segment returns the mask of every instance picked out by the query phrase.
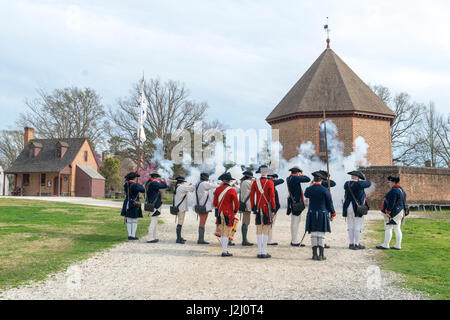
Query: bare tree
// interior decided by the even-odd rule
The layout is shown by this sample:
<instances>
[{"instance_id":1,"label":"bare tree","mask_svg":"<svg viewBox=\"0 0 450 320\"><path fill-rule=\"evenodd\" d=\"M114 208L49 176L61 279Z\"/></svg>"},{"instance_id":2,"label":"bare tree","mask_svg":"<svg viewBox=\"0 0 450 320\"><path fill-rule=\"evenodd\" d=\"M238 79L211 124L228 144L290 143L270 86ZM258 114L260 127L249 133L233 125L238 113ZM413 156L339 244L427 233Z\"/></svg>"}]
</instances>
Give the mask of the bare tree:
<instances>
[{"instance_id":1,"label":"bare tree","mask_svg":"<svg viewBox=\"0 0 450 320\"><path fill-rule=\"evenodd\" d=\"M23 131L7 130L2 130L0 133L0 164L6 171L10 166L16 159L24 147L24 135Z\"/></svg>"},{"instance_id":2,"label":"bare tree","mask_svg":"<svg viewBox=\"0 0 450 320\"><path fill-rule=\"evenodd\" d=\"M441 145L441 147L438 151L438 153L443 162L446 166L446 167L450 168L450 114L447 114L447 117L442 116L438 121L438 125L436 133L437 136Z\"/></svg>"},{"instance_id":3,"label":"bare tree","mask_svg":"<svg viewBox=\"0 0 450 320\"><path fill-rule=\"evenodd\" d=\"M161 139L163 143L163 149L165 158L169 159L172 149L177 142L171 141L171 137L174 132L179 129L190 129L194 127L195 122L204 120L208 106L207 102L197 102L189 99L189 91L182 83L170 80L164 83L159 79L152 79L145 83L145 93L148 100L149 109L147 118L144 124L144 128L147 139L142 149L143 157L147 159L151 157L154 149L153 141L157 138ZM137 159L136 151L137 147L138 108L140 99L141 87L141 80L133 86L129 97L118 100L118 108L109 110L108 116L114 126L109 131L110 137L116 141L118 145L127 145L130 158Z\"/></svg>"},{"instance_id":4,"label":"bare tree","mask_svg":"<svg viewBox=\"0 0 450 320\"><path fill-rule=\"evenodd\" d=\"M102 136L105 124L105 113L103 105L101 103L101 97L91 88L80 89L76 87L69 87L71 88L57 89L51 93L47 93L44 89L38 89L38 98L24 101L29 110L20 115L18 122L21 127L29 126L34 128L37 136L41 138L78 138L82 137L87 138L95 145L101 141Z\"/></svg>"},{"instance_id":5,"label":"bare tree","mask_svg":"<svg viewBox=\"0 0 450 320\"><path fill-rule=\"evenodd\" d=\"M372 86L372 90L383 100L387 106L391 108L395 115L395 118L391 127L391 136L393 152L393 161L405 165L413 165L419 161L420 154L415 152L417 143L420 143L413 134L421 125L424 112L424 105L410 101L411 99L407 93L400 93L393 96L388 88L378 85L375 86Z\"/></svg>"}]
</instances>

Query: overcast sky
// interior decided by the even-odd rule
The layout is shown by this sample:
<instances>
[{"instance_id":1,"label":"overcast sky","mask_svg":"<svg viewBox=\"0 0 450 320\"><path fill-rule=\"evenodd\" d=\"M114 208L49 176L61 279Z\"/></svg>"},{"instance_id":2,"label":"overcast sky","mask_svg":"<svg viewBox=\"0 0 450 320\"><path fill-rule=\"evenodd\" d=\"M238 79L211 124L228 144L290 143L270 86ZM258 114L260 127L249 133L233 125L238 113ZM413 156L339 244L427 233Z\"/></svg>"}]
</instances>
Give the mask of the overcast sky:
<instances>
[{"instance_id":1,"label":"overcast sky","mask_svg":"<svg viewBox=\"0 0 450 320\"><path fill-rule=\"evenodd\" d=\"M171 79L183 82L190 90L192 99L209 102L208 118L220 120L231 128L261 128L266 126L265 118L326 47L323 25L330 16L331 47L367 84L383 84L395 92L406 91L418 102L434 101L439 111L450 112L450 41L448 19L450 12L450 0L389 0L293 1L201 0L179 1L169 0L151 1L10 1L0 0L0 129L12 129L19 113L25 111L24 98L36 98L36 88L43 88L49 91L69 86L92 87L102 96L105 106L114 107L117 98L127 96L133 83L139 79L144 71L147 78L159 76L163 80Z\"/></svg>"}]
</instances>

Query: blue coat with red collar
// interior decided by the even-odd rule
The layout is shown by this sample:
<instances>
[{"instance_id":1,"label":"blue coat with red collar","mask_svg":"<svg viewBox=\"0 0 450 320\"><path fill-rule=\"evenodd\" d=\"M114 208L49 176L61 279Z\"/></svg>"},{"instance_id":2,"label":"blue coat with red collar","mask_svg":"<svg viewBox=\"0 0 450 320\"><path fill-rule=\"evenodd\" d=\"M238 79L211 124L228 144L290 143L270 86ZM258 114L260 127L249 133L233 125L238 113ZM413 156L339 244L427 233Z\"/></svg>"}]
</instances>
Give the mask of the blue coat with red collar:
<instances>
[{"instance_id":1,"label":"blue coat with red collar","mask_svg":"<svg viewBox=\"0 0 450 320\"><path fill-rule=\"evenodd\" d=\"M316 183L309 187L305 191L305 197L309 198L309 206L306 220L305 231L308 232L331 232L330 221L330 214L334 216L336 215L334 208L332 199L329 190L319 183Z\"/></svg>"},{"instance_id":2,"label":"blue coat with red collar","mask_svg":"<svg viewBox=\"0 0 450 320\"><path fill-rule=\"evenodd\" d=\"M164 181L159 182L155 179L150 178L146 183L145 187L146 191L146 202L149 203L154 203L155 209L159 209L162 205L162 202L160 190L163 189L167 189L168 187L167 183ZM160 215L160 211L156 211L152 216L155 216Z\"/></svg>"},{"instance_id":3,"label":"blue coat with red collar","mask_svg":"<svg viewBox=\"0 0 450 320\"><path fill-rule=\"evenodd\" d=\"M129 181L124 184L124 190L126 197L123 204L121 215L130 218L143 218L141 206L135 207L130 200L140 201L139 194L146 192L143 186L133 181Z\"/></svg>"},{"instance_id":4,"label":"blue coat with red collar","mask_svg":"<svg viewBox=\"0 0 450 320\"><path fill-rule=\"evenodd\" d=\"M381 211L386 213L390 215L391 218L394 218L396 216L403 210L406 203L406 194L403 189L400 185L396 185L386 194L384 202L383 202Z\"/></svg>"},{"instance_id":5,"label":"blue coat with red collar","mask_svg":"<svg viewBox=\"0 0 450 320\"><path fill-rule=\"evenodd\" d=\"M344 185L345 194L345 198L343 206L343 217L347 217L347 211L350 204L352 205L353 211L356 215L357 204L353 198L349 190L350 186L353 193L356 199L360 204L364 204L366 196L364 189L369 188L373 184L369 181L362 180L358 181L347 181Z\"/></svg>"},{"instance_id":6,"label":"blue coat with red collar","mask_svg":"<svg viewBox=\"0 0 450 320\"><path fill-rule=\"evenodd\" d=\"M288 190L290 190L291 194L292 195L288 197L287 214L289 216L292 212L292 201L291 196L294 198L295 202L298 202L303 201L304 203L304 199L302 190L301 183L307 183L311 181L312 180L308 177L303 175L299 176L295 175L290 175L286 180L286 182L288 186ZM294 214L297 215L301 215L299 214Z\"/></svg>"}]
</instances>

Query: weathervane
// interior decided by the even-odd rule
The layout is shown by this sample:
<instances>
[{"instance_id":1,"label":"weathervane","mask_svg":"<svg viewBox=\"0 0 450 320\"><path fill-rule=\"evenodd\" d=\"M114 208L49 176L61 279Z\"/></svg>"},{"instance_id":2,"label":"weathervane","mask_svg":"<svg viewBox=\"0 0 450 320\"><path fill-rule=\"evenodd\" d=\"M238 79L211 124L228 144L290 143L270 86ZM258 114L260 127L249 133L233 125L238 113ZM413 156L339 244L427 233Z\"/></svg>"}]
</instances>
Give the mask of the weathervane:
<instances>
[{"instance_id":1,"label":"weathervane","mask_svg":"<svg viewBox=\"0 0 450 320\"><path fill-rule=\"evenodd\" d=\"M324 28L327 32L327 49L330 49L330 39L329 34L331 30L329 28L329 19L327 16L327 23L324 27Z\"/></svg>"}]
</instances>

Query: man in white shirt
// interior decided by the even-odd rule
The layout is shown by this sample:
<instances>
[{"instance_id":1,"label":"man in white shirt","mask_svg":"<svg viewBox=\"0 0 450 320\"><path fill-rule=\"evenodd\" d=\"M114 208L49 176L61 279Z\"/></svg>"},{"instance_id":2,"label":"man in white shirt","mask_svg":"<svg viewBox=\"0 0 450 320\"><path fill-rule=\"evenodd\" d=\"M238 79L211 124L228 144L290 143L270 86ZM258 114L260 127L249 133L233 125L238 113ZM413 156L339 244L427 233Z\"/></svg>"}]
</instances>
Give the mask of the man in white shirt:
<instances>
[{"instance_id":1,"label":"man in white shirt","mask_svg":"<svg viewBox=\"0 0 450 320\"><path fill-rule=\"evenodd\" d=\"M177 222L176 230L177 238L176 243L184 244L187 241L181 237L182 226L185 218L185 214L188 210L187 193L195 191L195 187L191 184L186 184L186 181L184 177L176 177L176 185L174 195L174 205L177 206L179 211L177 215L177 219L178 223Z\"/></svg>"},{"instance_id":2,"label":"man in white shirt","mask_svg":"<svg viewBox=\"0 0 450 320\"><path fill-rule=\"evenodd\" d=\"M200 173L200 181L196 188L196 205L202 207L197 213L199 216L199 237L197 243L200 244L210 244L204 240L205 228L206 223L209 213L213 208L213 196L210 192L219 186L217 184L209 181L209 174L205 173Z\"/></svg>"}]
</instances>

